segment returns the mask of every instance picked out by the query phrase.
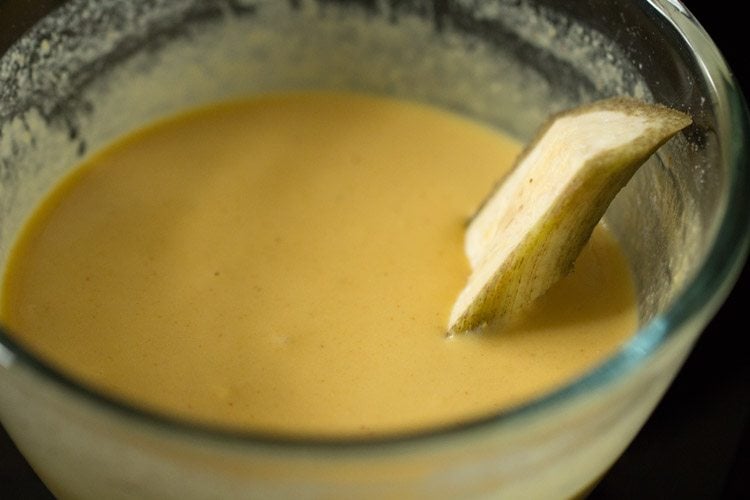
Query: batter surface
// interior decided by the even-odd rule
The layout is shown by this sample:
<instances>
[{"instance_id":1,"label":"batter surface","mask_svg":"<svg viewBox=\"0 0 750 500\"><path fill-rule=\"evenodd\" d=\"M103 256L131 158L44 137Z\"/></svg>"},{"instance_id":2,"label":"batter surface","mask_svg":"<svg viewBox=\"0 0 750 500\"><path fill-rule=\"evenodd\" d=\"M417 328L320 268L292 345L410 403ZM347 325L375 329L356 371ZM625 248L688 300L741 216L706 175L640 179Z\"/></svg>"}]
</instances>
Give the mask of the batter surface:
<instances>
[{"instance_id":1,"label":"batter surface","mask_svg":"<svg viewBox=\"0 0 750 500\"><path fill-rule=\"evenodd\" d=\"M619 346L636 328L636 307L628 266L608 232L599 227L570 275L542 298L525 320L511 330L445 338L448 313L469 272L462 243L466 220L519 153L519 144L493 130L436 109L399 101L342 93L304 93L269 96L202 109L149 127L97 154L68 177L43 203L17 242L3 281L1 317L23 344L66 372L116 396L160 412L231 427L290 434L359 435L387 433L446 424L504 409L555 387L592 366Z\"/></svg>"}]
</instances>

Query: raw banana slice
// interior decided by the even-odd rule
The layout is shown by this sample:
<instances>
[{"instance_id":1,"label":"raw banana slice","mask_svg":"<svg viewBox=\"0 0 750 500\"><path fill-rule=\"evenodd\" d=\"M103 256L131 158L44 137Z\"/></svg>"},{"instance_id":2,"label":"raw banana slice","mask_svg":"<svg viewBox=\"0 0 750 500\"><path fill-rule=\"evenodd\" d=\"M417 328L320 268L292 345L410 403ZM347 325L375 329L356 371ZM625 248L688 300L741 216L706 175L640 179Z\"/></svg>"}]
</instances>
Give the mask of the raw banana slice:
<instances>
[{"instance_id":1,"label":"raw banana slice","mask_svg":"<svg viewBox=\"0 0 750 500\"><path fill-rule=\"evenodd\" d=\"M464 289L460 292L449 318L449 334L475 329L487 323L510 321L571 270L575 260L614 197L638 169L662 144L691 123L690 116L660 105L650 104L629 98L613 98L578 107L551 117L518 159L514 168L487 198L469 224L465 237L465 250L472 272Z\"/></svg>"}]
</instances>

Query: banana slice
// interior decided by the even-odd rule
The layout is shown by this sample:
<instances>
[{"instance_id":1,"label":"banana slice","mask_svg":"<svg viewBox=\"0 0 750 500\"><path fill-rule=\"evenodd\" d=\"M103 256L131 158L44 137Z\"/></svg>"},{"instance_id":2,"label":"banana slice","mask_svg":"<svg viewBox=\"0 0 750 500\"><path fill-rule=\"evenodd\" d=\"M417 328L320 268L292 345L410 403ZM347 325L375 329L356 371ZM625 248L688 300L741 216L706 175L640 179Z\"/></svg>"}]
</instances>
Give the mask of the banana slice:
<instances>
[{"instance_id":1,"label":"banana slice","mask_svg":"<svg viewBox=\"0 0 750 500\"><path fill-rule=\"evenodd\" d=\"M571 270L575 260L614 197L638 169L663 143L692 122L688 115L659 105L649 104L629 98L613 98L582 106L554 116L539 131L536 138L519 157L514 168L491 193L469 224L465 237L465 251L472 269L468 282L457 298L449 319L448 333L457 333L475 329L487 323L510 321Z\"/></svg>"}]
</instances>

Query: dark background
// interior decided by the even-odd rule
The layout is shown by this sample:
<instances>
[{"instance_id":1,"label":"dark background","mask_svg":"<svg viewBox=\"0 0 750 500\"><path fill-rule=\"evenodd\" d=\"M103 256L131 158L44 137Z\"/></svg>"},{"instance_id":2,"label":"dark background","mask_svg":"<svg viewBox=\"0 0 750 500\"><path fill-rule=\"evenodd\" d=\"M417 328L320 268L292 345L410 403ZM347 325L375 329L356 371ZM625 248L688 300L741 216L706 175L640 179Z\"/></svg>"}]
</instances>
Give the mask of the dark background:
<instances>
[{"instance_id":1,"label":"dark background","mask_svg":"<svg viewBox=\"0 0 750 500\"><path fill-rule=\"evenodd\" d=\"M741 309L747 309L750 272L746 266L737 285L725 304L704 332L677 378L652 416L629 448L588 497L592 500L617 499L733 499L750 498L750 352L746 346L748 328ZM748 29L742 16L726 3L686 0L686 4L719 46L745 91L745 95L750 95L750 58L743 31ZM0 426L0 499L46 499L51 497ZM60 3L31 1L11 3L33 10L41 5ZM0 15L17 15L5 10L0 0ZM8 43L0 32L0 48Z\"/></svg>"}]
</instances>

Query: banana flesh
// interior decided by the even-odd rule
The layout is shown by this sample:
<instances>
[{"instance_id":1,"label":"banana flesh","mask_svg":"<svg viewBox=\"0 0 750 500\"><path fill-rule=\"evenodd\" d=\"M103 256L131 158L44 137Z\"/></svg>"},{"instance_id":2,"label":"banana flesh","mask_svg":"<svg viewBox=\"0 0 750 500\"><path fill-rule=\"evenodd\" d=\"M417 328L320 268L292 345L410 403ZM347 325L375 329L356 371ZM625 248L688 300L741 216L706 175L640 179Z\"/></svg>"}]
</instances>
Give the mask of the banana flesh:
<instances>
[{"instance_id":1,"label":"banana flesh","mask_svg":"<svg viewBox=\"0 0 750 500\"><path fill-rule=\"evenodd\" d=\"M596 225L615 196L644 162L664 143L692 122L689 116L673 109L628 98L613 98L578 107L551 117L516 161L516 165L484 202L470 222L465 235L465 251L472 270L466 286L460 293L450 314L448 329L449 334L474 330L488 323L507 323L524 311L535 300L569 272Z\"/></svg>"}]
</instances>

